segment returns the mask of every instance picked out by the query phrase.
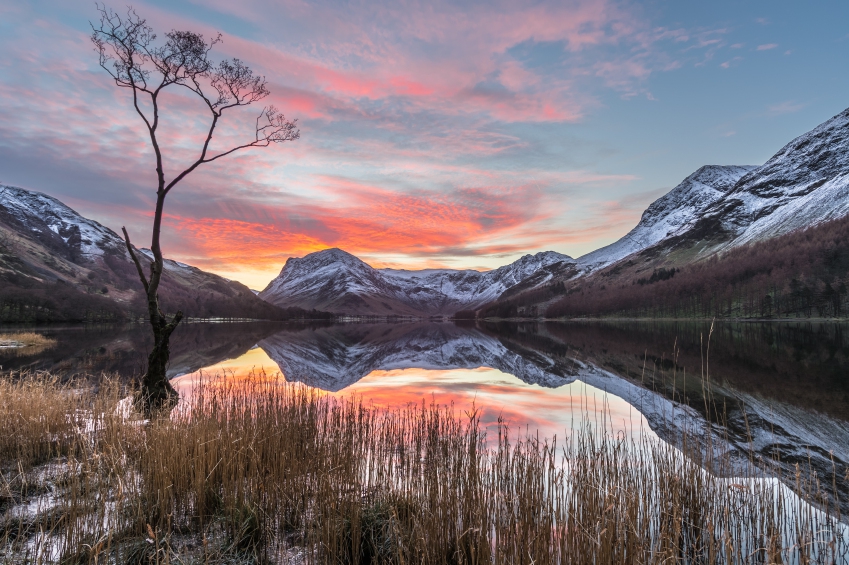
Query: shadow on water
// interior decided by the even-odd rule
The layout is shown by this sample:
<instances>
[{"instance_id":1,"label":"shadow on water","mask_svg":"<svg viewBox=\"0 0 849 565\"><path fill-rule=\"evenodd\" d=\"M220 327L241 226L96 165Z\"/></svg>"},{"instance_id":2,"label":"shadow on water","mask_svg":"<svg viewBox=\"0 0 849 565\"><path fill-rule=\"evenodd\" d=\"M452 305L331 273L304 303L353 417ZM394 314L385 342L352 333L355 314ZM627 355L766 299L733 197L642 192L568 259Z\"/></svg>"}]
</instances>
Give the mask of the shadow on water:
<instances>
[{"instance_id":1,"label":"shadow on water","mask_svg":"<svg viewBox=\"0 0 849 565\"><path fill-rule=\"evenodd\" d=\"M791 484L796 466L814 469L840 492L843 513L849 512L849 336L846 325L821 323L715 323L712 332L710 323L638 322L623 323L576 322L572 323L482 323L474 327L499 339L512 350L532 350L555 359L571 359L616 375L621 380L687 409L712 430L713 436L728 446L740 459L753 458L776 465ZM656 414L626 397L629 402L638 407L658 435L673 444L680 435L680 428L668 414ZM605 385L582 376L582 380L606 390ZM628 390L614 384L611 391Z\"/></svg>"},{"instance_id":2,"label":"shadow on water","mask_svg":"<svg viewBox=\"0 0 849 565\"><path fill-rule=\"evenodd\" d=\"M829 323L715 323L711 334L711 323L663 322L630 322L616 323L594 322L552 323L482 323L478 329L518 346L576 359L595 365L632 380L646 382L697 409L704 407L700 378L708 368L712 382L735 392L792 405L804 410L814 411L842 421L849 421L849 325Z\"/></svg>"}]
</instances>

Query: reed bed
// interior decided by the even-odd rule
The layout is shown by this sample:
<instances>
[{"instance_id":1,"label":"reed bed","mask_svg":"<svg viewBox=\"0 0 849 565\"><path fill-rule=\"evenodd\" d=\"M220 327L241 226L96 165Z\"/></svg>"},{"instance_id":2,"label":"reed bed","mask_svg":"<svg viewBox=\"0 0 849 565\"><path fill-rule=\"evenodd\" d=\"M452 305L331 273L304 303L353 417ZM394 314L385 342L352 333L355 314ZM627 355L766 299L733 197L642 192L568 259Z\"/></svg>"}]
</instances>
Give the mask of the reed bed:
<instances>
[{"instance_id":1,"label":"reed bed","mask_svg":"<svg viewBox=\"0 0 849 565\"><path fill-rule=\"evenodd\" d=\"M41 352L51 348L58 344L56 340L35 332L15 332L13 333L0 333L0 350L10 350L19 354L31 354Z\"/></svg>"},{"instance_id":2,"label":"reed bed","mask_svg":"<svg viewBox=\"0 0 849 565\"><path fill-rule=\"evenodd\" d=\"M134 563L477 564L846 563L849 558L849 532L828 501L827 481L798 472L796 494L773 477L719 478L710 473L702 450L682 451L648 436L639 439L581 424L559 443L512 431L503 423L488 437L476 414L424 403L396 409L375 408L357 398L335 398L307 388L264 378L202 382L173 413L145 422L133 413L119 382L67 385L47 377L0 378L0 558L9 563Z\"/></svg>"}]
</instances>

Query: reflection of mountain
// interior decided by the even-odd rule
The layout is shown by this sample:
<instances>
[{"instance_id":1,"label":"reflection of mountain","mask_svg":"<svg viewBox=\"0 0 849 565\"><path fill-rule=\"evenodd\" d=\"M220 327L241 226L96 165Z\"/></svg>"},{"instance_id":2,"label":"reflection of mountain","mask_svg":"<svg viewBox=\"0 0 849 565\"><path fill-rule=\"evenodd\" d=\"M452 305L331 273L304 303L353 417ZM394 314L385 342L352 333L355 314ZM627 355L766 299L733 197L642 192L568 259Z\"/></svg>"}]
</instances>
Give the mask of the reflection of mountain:
<instances>
[{"instance_id":1,"label":"reflection of mountain","mask_svg":"<svg viewBox=\"0 0 849 565\"><path fill-rule=\"evenodd\" d=\"M557 387L572 381L578 367L573 363L557 361L543 354L506 347L498 338L488 336L475 329L465 329L452 324L418 323L414 324L353 324L332 326L320 329L278 333L259 342L259 346L277 363L287 380L300 382L329 391L337 391L353 384L373 371L411 368L434 369L470 369L486 366L511 374L526 382L548 387Z\"/></svg>"},{"instance_id":2,"label":"reflection of mountain","mask_svg":"<svg viewBox=\"0 0 849 565\"><path fill-rule=\"evenodd\" d=\"M806 469L810 466L831 483L833 454L837 469L836 483L843 503L842 512L849 512L849 481L844 474L849 466L849 378L842 352L849 351L840 326L727 324L716 326L711 342L710 359L711 383L703 383L699 377L702 357L700 351L701 335L708 336L709 324L680 324L528 323L486 325L483 330L511 348L523 347L554 359L571 358L585 367L576 378L625 400L642 413L654 432L669 443L678 443L684 430L702 431L710 418L713 444L727 446L743 464L752 451L756 457L768 460L779 454L782 473L792 479L797 464Z\"/></svg>"}]
</instances>

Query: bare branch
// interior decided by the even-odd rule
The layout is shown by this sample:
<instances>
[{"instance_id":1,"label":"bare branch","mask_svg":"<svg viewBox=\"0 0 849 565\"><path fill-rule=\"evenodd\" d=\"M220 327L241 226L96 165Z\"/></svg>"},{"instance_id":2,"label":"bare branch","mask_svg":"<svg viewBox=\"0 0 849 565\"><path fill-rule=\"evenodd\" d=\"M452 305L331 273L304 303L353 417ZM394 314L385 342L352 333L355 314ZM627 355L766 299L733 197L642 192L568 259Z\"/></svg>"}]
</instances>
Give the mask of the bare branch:
<instances>
[{"instance_id":1,"label":"bare branch","mask_svg":"<svg viewBox=\"0 0 849 565\"><path fill-rule=\"evenodd\" d=\"M126 228L122 226L122 231L124 235L125 243L128 251L137 269L137 271L145 289L146 294L149 289L149 285L143 272L143 269L138 258L133 248Z\"/></svg>"},{"instance_id":2,"label":"bare branch","mask_svg":"<svg viewBox=\"0 0 849 565\"><path fill-rule=\"evenodd\" d=\"M263 109L256 121L255 141L238 146L206 159L202 162L211 162L239 150L254 147L266 147L272 144L300 139L300 132L297 126L297 119L290 121L272 105Z\"/></svg>"}]
</instances>

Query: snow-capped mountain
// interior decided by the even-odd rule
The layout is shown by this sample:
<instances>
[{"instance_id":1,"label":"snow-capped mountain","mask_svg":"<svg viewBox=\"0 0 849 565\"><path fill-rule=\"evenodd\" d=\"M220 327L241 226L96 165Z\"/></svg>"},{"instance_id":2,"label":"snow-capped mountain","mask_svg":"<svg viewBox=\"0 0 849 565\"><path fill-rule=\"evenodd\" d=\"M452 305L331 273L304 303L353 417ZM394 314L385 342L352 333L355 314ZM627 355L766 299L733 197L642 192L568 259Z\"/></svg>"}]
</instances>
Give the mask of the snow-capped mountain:
<instances>
[{"instance_id":1,"label":"snow-capped mountain","mask_svg":"<svg viewBox=\"0 0 849 565\"><path fill-rule=\"evenodd\" d=\"M849 215L849 108L786 145L762 166L707 166L699 169L671 191L649 206L636 227L615 243L578 258L578 266L583 274L594 271L658 244L672 243L677 246L700 245L696 257L705 257L716 251L780 235Z\"/></svg>"},{"instance_id":2,"label":"snow-capped mountain","mask_svg":"<svg viewBox=\"0 0 849 565\"><path fill-rule=\"evenodd\" d=\"M849 108L810 131L791 141L763 165L744 175L726 195L709 206L690 228L699 235L707 229L726 239L724 247L739 245L772 237L849 215Z\"/></svg>"},{"instance_id":3,"label":"snow-capped mountain","mask_svg":"<svg viewBox=\"0 0 849 565\"><path fill-rule=\"evenodd\" d=\"M688 177L672 190L654 202L645 210L638 225L622 238L614 243L594 251L579 258L578 265L584 271L592 271L610 264L684 231L710 206L724 197L732 190L739 179L757 167L753 166L714 166L703 166Z\"/></svg>"},{"instance_id":4,"label":"snow-capped mountain","mask_svg":"<svg viewBox=\"0 0 849 565\"><path fill-rule=\"evenodd\" d=\"M120 253L124 248L123 240L113 231L92 220L86 219L57 199L50 196L16 187L0 185L0 205L7 214L19 222L35 237L45 242L57 243L61 240L69 257L94 256L102 256L107 253Z\"/></svg>"},{"instance_id":5,"label":"snow-capped mountain","mask_svg":"<svg viewBox=\"0 0 849 565\"><path fill-rule=\"evenodd\" d=\"M437 269L421 270L375 269L354 256L339 249L328 249L299 258L288 259L281 272L258 296L278 306L293 306L350 314L393 315L412 316L451 314L462 309L471 309L494 300L509 288L534 275L541 285L557 272L574 266L575 261L568 256L549 251L525 256L511 264L491 271Z\"/></svg>"},{"instance_id":6,"label":"snow-capped mountain","mask_svg":"<svg viewBox=\"0 0 849 565\"><path fill-rule=\"evenodd\" d=\"M111 319L119 318L132 311L135 316L145 311L140 291L141 286L122 237L98 222L85 218L56 198L22 188L0 185L0 288L13 293L17 305L15 321L90 319L93 314ZM167 311L182 309L187 316L257 317L257 313L268 310L268 306L242 285L182 263L166 259L160 296ZM140 250L142 260L151 258L149 250Z\"/></svg>"},{"instance_id":7,"label":"snow-capped mountain","mask_svg":"<svg viewBox=\"0 0 849 565\"><path fill-rule=\"evenodd\" d=\"M415 368L439 370L444 369L475 369L483 366L494 368L517 377L525 382L547 387L559 387L574 380L575 366L563 364L544 354L522 355L505 347L500 340L474 329L458 327L452 324L418 323L384 325L348 324L298 332L280 332L257 343L279 367L288 382L299 382L328 391L339 391L355 383L373 371Z\"/></svg>"}]
</instances>

